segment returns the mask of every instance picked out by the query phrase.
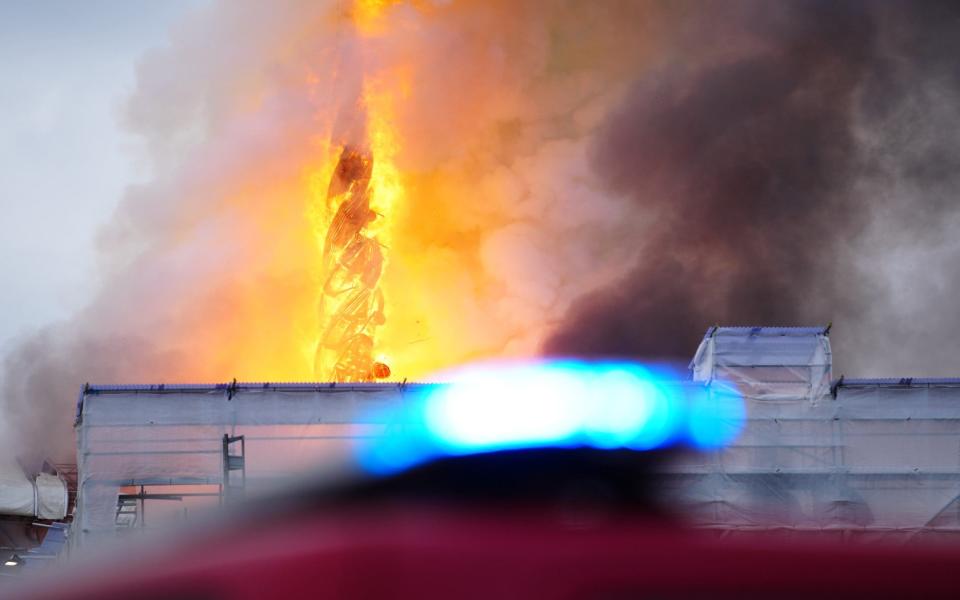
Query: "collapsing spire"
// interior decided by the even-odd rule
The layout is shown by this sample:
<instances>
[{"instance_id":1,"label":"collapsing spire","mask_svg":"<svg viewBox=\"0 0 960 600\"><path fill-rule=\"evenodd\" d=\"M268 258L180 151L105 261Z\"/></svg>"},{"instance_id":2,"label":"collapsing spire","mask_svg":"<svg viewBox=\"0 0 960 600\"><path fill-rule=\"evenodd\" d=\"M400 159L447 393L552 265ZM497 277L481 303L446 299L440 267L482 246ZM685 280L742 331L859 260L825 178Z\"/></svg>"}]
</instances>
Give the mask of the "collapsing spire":
<instances>
[{"instance_id":1,"label":"collapsing spire","mask_svg":"<svg viewBox=\"0 0 960 600\"><path fill-rule=\"evenodd\" d=\"M323 248L323 284L320 300L320 335L315 357L314 372L322 380L341 382L371 381L389 376L390 370L386 364L374 360L374 338L376 328L384 323L384 297L379 285L384 260L378 240L367 228L378 216L370 207L371 179L374 158L367 152L345 145L328 187L327 206L338 206L327 231Z\"/></svg>"}]
</instances>

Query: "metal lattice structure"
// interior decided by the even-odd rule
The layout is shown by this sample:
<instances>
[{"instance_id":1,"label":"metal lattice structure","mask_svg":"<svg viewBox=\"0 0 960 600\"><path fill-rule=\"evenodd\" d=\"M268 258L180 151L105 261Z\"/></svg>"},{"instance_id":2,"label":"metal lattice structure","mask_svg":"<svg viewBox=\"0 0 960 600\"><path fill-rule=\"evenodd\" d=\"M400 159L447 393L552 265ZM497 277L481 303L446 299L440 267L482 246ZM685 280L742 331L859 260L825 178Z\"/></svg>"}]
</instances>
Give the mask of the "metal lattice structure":
<instances>
[{"instance_id":1,"label":"metal lattice structure","mask_svg":"<svg viewBox=\"0 0 960 600\"><path fill-rule=\"evenodd\" d=\"M389 367L374 360L375 329L384 323L384 298L380 283L384 260L379 241L368 228L378 215L370 208L370 195L375 192L369 185L374 163L371 155L350 147L344 147L329 185L326 202L337 207L326 234L323 249L323 266L324 278L319 309L321 328L315 359L315 374L319 379L340 382L364 382L389 376Z\"/></svg>"}]
</instances>

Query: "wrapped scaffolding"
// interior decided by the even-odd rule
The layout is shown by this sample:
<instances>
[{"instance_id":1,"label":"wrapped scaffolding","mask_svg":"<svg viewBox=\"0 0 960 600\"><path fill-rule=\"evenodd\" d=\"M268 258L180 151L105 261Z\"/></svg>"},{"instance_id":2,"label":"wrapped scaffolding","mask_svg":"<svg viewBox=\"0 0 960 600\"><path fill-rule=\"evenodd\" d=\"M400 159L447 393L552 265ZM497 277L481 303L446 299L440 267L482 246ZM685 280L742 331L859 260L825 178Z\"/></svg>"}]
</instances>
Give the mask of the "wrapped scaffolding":
<instances>
[{"instance_id":1,"label":"wrapped scaffolding","mask_svg":"<svg viewBox=\"0 0 960 600\"><path fill-rule=\"evenodd\" d=\"M816 401L829 390L832 374L832 356L829 338L829 326L816 328L798 327L714 327L708 329L690 365L694 381L709 383L725 383L735 385L739 392L747 398L791 401L800 398Z\"/></svg>"},{"instance_id":2,"label":"wrapped scaffolding","mask_svg":"<svg viewBox=\"0 0 960 600\"><path fill-rule=\"evenodd\" d=\"M960 533L960 379L916 379L912 380L843 380L816 405L801 401L772 405L748 400L746 425L739 439L727 448L711 453L687 457L671 466L669 479L677 500L699 525L729 531L778 528L787 531L814 531L851 537L952 537Z\"/></svg>"},{"instance_id":3,"label":"wrapped scaffolding","mask_svg":"<svg viewBox=\"0 0 960 600\"><path fill-rule=\"evenodd\" d=\"M710 328L691 365L694 379L713 386L743 389L747 423L738 439L728 447L711 453L685 456L671 466L668 481L676 500L699 525L728 532L772 528L788 531L813 531L845 536L872 537L955 536L960 530L960 379L841 379L830 385L831 357L827 328L731 328Z\"/></svg>"},{"instance_id":4,"label":"wrapped scaffolding","mask_svg":"<svg viewBox=\"0 0 960 600\"><path fill-rule=\"evenodd\" d=\"M78 442L78 504L71 544L79 545L129 527L142 527L191 517L189 512L228 503L242 496L294 481L305 474L348 464L353 440L382 432L385 424L380 418L388 408L403 402L406 393L418 387L395 384L235 384L85 387L79 400L76 426Z\"/></svg>"},{"instance_id":5,"label":"wrapped scaffolding","mask_svg":"<svg viewBox=\"0 0 960 600\"><path fill-rule=\"evenodd\" d=\"M734 393L732 383L745 389L746 424L740 436L724 449L680 456L665 468L663 490L700 526L732 534L764 528L862 538L878 537L957 536L960 522L960 379L839 380L827 386L831 369L829 340L824 328L719 328L709 331L692 364L695 382L716 394ZM356 384L231 384L200 386L87 387L81 396L77 423L80 494L72 543L79 543L126 528L156 523L165 506L169 514L193 510L191 502L222 503L301 476L303 472L349 462L353 439L383 433L385 409L401 407L421 386L364 383Z\"/></svg>"},{"instance_id":6,"label":"wrapped scaffolding","mask_svg":"<svg viewBox=\"0 0 960 600\"><path fill-rule=\"evenodd\" d=\"M20 464L10 455L0 458L0 515L35 517L42 519L56 520L64 518L67 513L68 498L66 482L55 472L41 472L31 478L27 476Z\"/></svg>"}]
</instances>

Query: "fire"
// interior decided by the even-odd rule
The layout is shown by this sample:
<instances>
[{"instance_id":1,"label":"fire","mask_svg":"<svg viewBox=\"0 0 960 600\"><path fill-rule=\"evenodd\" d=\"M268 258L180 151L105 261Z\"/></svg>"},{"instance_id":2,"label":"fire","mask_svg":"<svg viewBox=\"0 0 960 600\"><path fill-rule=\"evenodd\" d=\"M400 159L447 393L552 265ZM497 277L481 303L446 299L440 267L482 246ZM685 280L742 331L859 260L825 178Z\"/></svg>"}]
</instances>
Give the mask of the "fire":
<instances>
[{"instance_id":1,"label":"fire","mask_svg":"<svg viewBox=\"0 0 960 600\"><path fill-rule=\"evenodd\" d=\"M399 0L357 0L350 9L349 12L357 31L364 35L374 35L382 30L383 22L382 17L384 10L390 6L399 2Z\"/></svg>"},{"instance_id":2,"label":"fire","mask_svg":"<svg viewBox=\"0 0 960 600\"><path fill-rule=\"evenodd\" d=\"M337 14L350 30L340 35L339 50L311 67L319 74L306 80L317 97L318 128L306 174L310 193L308 213L312 246L308 255L314 271L312 325L299 333L294 345L301 350L308 377L323 381L372 381L382 378L419 380L457 364L497 356L523 357L535 355L542 332L559 316L572 293L560 272L569 265L566 247L539 233L535 223L556 222L563 213L549 212L553 197L578 193L576 188L555 190L542 172L577 161L571 144L558 143L543 154L519 158L516 166L504 167L501 146L517 144L507 126L489 127L495 116L522 110L526 101L500 79L499 55L478 51L467 59L478 68L454 84L470 91L449 103L436 71L442 53L427 53L411 35L411 23L426 24L424 13L472 28L452 8L374 0L358 2ZM589 262L583 262L585 271L575 285L590 288L598 276ZM448 78L461 76L455 61L441 62ZM544 191L527 186L534 180L546 180L550 185ZM545 210L535 215L526 212L539 203ZM348 81L347 93L336 85ZM424 107L437 106L436 116Z\"/></svg>"},{"instance_id":3,"label":"fire","mask_svg":"<svg viewBox=\"0 0 960 600\"><path fill-rule=\"evenodd\" d=\"M370 183L374 160L369 152L344 146L330 182L326 200L337 207L324 238L322 253L324 279L320 297L321 330L315 357L315 373L321 378L336 381L365 381L373 379L376 374L389 374L389 368L372 360L376 328L384 323L384 296L379 286L384 260L379 241L369 227L379 216L371 207L371 197L377 193L377 188Z\"/></svg>"},{"instance_id":4,"label":"fire","mask_svg":"<svg viewBox=\"0 0 960 600\"><path fill-rule=\"evenodd\" d=\"M102 268L88 306L66 322L17 346L7 363L9 407L34 407L36 399L70 399L80 382L306 381L383 378L421 380L456 365L489 358L536 356L546 335L564 319L571 301L614 280L635 259L636 245L618 243L636 229L588 172L588 140L625 91L620 77L653 56L661 26L636 30L636 23L658 23L645 3L565 3L529 3L508 1L342 0L335 2L259 3L224 2L202 11L138 66L136 87L123 112L153 177L130 187L96 241ZM358 194L365 189L368 214L351 230L360 254L347 261L350 243L332 235L327 258L323 254L336 213L352 195L332 185L339 162L354 153L365 165L352 185ZM360 336L339 374L328 374L340 360L326 341ZM373 273L352 311L341 312L357 271ZM41 439L50 426L38 419L23 430Z\"/></svg>"},{"instance_id":5,"label":"fire","mask_svg":"<svg viewBox=\"0 0 960 600\"><path fill-rule=\"evenodd\" d=\"M391 126L392 93L375 79L365 76L360 106L356 106L357 115L365 120L366 139L359 145L342 145L325 196L325 211L328 216L317 235L318 241L322 240L321 252L322 272L319 296L319 330L314 359L314 376L322 380L341 382L369 381L390 377L391 370L386 358L378 353L377 330L386 323L386 298L381 284L390 234L389 219L394 207L403 200L403 186L394 161L398 148L396 135ZM370 35L382 9L390 3L385 0L364 0L356 3L352 16L358 31L363 35Z\"/></svg>"}]
</instances>

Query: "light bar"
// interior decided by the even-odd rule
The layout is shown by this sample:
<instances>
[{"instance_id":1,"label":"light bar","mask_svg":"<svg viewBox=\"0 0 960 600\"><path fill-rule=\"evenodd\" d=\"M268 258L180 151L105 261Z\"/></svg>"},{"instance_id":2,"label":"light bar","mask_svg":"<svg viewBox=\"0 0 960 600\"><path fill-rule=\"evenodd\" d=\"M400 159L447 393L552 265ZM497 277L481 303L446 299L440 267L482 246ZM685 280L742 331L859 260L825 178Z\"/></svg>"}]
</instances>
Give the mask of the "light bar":
<instances>
[{"instance_id":1,"label":"light bar","mask_svg":"<svg viewBox=\"0 0 960 600\"><path fill-rule=\"evenodd\" d=\"M410 401L399 414L391 415L388 434L362 445L359 454L361 467L374 474L389 474L438 457L532 448L589 448L649 450L679 444L702 448L723 447L739 433L744 419L742 400L733 387L711 388L681 380L679 374L670 370L616 362L585 362L565 360L530 363L486 364L465 368L448 374L445 383L431 387L423 395Z\"/></svg>"}]
</instances>

